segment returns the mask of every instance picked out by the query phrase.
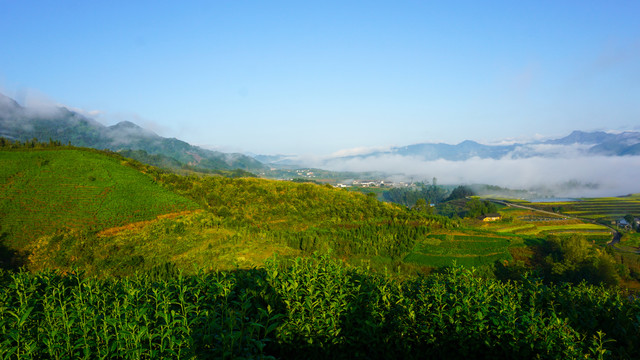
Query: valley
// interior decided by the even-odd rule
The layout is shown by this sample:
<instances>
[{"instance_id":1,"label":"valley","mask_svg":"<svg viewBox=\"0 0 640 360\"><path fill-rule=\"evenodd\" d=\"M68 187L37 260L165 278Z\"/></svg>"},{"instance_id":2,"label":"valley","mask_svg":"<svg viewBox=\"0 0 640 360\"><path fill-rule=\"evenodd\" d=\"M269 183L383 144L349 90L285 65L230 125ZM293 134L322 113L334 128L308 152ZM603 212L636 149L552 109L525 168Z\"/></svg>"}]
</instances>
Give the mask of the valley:
<instances>
[{"instance_id":1,"label":"valley","mask_svg":"<svg viewBox=\"0 0 640 360\"><path fill-rule=\"evenodd\" d=\"M303 351L315 350L322 357L353 353L414 356L415 349L445 354L464 337L467 346L456 350L460 355L499 351L519 356L523 350L534 356L582 355L600 351L622 358L638 350L636 314L640 314L640 305L634 299L640 283L640 255L629 250L638 245L636 228L615 228L624 235L617 247L607 246L613 237L611 220L638 210L638 197L586 199L576 202L532 203L514 199L491 202L475 195L470 188L418 183L411 187L342 189L330 185L193 172L185 176L148 165L115 153L52 143L15 143L5 140L0 151L0 266L0 285L7 290L0 295L0 328L13 335L0 342L0 349L10 357L81 356L82 351L114 357L164 356L181 357L272 356L294 358ZM98 309L105 317L99 323L86 309ZM522 325L501 316L524 319ZM588 324L582 316L591 313Z\"/></svg>"}]
</instances>

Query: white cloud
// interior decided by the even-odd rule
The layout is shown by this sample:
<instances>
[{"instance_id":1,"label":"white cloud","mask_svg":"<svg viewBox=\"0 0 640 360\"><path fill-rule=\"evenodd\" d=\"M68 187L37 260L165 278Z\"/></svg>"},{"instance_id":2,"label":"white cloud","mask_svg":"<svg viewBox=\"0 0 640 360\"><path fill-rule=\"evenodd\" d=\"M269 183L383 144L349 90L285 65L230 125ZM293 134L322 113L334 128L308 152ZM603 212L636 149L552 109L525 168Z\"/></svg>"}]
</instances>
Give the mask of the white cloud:
<instances>
[{"instance_id":1,"label":"white cloud","mask_svg":"<svg viewBox=\"0 0 640 360\"><path fill-rule=\"evenodd\" d=\"M537 156L538 157L570 158L573 158L585 155L588 149L594 145L588 144L574 144L570 145L552 144L527 144L525 145L517 146L514 150L504 157L508 159L518 159Z\"/></svg>"},{"instance_id":2,"label":"white cloud","mask_svg":"<svg viewBox=\"0 0 640 360\"><path fill-rule=\"evenodd\" d=\"M75 107L61 105L59 106L64 107L71 111L75 112L82 115L86 117L95 118L100 116L104 114L106 112L99 110L87 110Z\"/></svg>"},{"instance_id":3,"label":"white cloud","mask_svg":"<svg viewBox=\"0 0 640 360\"><path fill-rule=\"evenodd\" d=\"M389 151L391 147L357 147L355 148L345 149L335 152L330 155L332 157L345 157L352 156L365 155L377 152Z\"/></svg>"},{"instance_id":4,"label":"white cloud","mask_svg":"<svg viewBox=\"0 0 640 360\"><path fill-rule=\"evenodd\" d=\"M597 156L584 156L557 158L534 157L525 159L507 158L498 160L474 158L464 161L450 161L446 160L426 161L417 158L393 155L366 158L334 159L327 162L324 167L338 171L381 171L391 174L404 174L407 178L426 179L437 177L440 184L462 184L483 183L512 188L532 188L541 187L550 189L558 196L612 196L640 192L640 156L615 157ZM583 188L567 189L564 185L568 182L575 182L585 184L597 184L597 188Z\"/></svg>"}]
</instances>

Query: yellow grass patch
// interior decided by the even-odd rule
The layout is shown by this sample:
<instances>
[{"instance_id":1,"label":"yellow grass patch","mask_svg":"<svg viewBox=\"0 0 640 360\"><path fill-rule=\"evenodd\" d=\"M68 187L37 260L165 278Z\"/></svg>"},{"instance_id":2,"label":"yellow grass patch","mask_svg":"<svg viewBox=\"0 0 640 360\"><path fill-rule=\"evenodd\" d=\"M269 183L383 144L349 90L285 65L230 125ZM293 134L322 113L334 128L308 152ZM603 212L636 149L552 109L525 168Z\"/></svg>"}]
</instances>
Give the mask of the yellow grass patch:
<instances>
[{"instance_id":1,"label":"yellow grass patch","mask_svg":"<svg viewBox=\"0 0 640 360\"><path fill-rule=\"evenodd\" d=\"M191 214L197 214L203 211L199 209L197 210L193 210L170 213L157 216L156 219L136 222L132 223L122 226L110 228L101 231L97 233L97 237L111 237L115 236L124 231L130 231L134 232L139 231L151 224L158 221L166 219L171 219Z\"/></svg>"}]
</instances>

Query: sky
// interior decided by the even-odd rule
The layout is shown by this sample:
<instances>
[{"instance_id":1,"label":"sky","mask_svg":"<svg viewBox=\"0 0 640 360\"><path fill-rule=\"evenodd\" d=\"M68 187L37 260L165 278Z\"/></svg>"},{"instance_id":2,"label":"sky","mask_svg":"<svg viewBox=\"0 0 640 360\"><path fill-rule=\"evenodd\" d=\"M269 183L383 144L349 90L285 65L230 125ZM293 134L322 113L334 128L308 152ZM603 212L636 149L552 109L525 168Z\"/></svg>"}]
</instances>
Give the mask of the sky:
<instances>
[{"instance_id":1,"label":"sky","mask_svg":"<svg viewBox=\"0 0 640 360\"><path fill-rule=\"evenodd\" d=\"M433 142L458 143L467 139L488 143L504 140L568 135L572 130L640 130L640 1L348 1L52 1L0 0L0 91L24 105L57 104L81 111L108 125L128 119L161 135L219 149L260 154L330 154L349 149Z\"/></svg>"}]
</instances>

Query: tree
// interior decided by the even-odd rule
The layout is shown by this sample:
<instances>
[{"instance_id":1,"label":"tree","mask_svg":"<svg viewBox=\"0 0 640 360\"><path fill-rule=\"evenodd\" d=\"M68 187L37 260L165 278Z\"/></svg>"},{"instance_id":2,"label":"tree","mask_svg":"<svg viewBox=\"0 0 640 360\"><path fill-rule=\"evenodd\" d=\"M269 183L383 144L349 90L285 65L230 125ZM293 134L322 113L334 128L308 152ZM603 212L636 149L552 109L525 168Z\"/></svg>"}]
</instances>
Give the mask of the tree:
<instances>
[{"instance_id":1,"label":"tree","mask_svg":"<svg viewBox=\"0 0 640 360\"><path fill-rule=\"evenodd\" d=\"M474 193L469 187L465 186L457 186L451 193L447 198L446 201L448 201L465 198L468 197L476 195Z\"/></svg>"},{"instance_id":2,"label":"tree","mask_svg":"<svg viewBox=\"0 0 640 360\"><path fill-rule=\"evenodd\" d=\"M497 208L492 202L488 201L482 201L477 198L473 198L467 202L465 206L468 211L466 216L472 218L481 216L497 212Z\"/></svg>"},{"instance_id":3,"label":"tree","mask_svg":"<svg viewBox=\"0 0 640 360\"><path fill-rule=\"evenodd\" d=\"M417 200L415 206L414 204L413 210L425 213L432 214L433 212L432 208L431 208L430 204L427 203L426 200L421 198Z\"/></svg>"},{"instance_id":4,"label":"tree","mask_svg":"<svg viewBox=\"0 0 640 360\"><path fill-rule=\"evenodd\" d=\"M624 218L627 222L631 228L632 229L636 229L635 219L633 215L632 214L628 214L624 216Z\"/></svg>"},{"instance_id":5,"label":"tree","mask_svg":"<svg viewBox=\"0 0 640 360\"><path fill-rule=\"evenodd\" d=\"M575 283L583 281L593 284L598 284L603 283L611 285L617 284L620 280L615 261L612 256L603 251L593 248L583 236L574 234L570 236L560 236L552 235L547 238L547 245L545 262L547 274L552 281L565 281Z\"/></svg>"}]
</instances>

